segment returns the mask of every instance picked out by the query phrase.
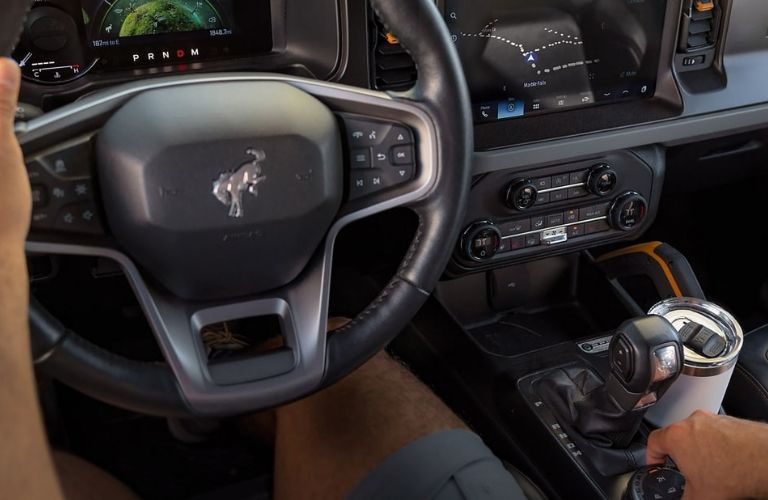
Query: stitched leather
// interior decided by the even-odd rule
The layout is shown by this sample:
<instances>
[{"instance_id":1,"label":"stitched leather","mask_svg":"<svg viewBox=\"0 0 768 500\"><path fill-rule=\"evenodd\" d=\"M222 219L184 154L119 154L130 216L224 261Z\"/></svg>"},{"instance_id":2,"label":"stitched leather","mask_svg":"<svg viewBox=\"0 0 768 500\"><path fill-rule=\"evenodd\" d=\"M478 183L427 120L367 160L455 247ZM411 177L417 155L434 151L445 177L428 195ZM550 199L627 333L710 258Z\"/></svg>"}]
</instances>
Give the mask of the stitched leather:
<instances>
[{"instance_id":1,"label":"stitched leather","mask_svg":"<svg viewBox=\"0 0 768 500\"><path fill-rule=\"evenodd\" d=\"M466 208L466 201L471 179L470 162L473 149L473 134L469 95L460 62L445 24L431 0L372 0L371 4L387 28L392 30L415 61L419 77L416 86L410 91L392 96L417 102L429 114L438 132L437 182L430 196L414 208L420 219L418 230L397 274L381 294L349 325L329 338L326 373L322 386L329 385L356 368L389 343L402 329L423 304L443 272L458 239Z\"/></svg>"},{"instance_id":2,"label":"stitched leather","mask_svg":"<svg viewBox=\"0 0 768 500\"><path fill-rule=\"evenodd\" d=\"M729 414L739 417L757 420L768 420L768 325L747 335L734 373L724 400L724 408Z\"/></svg>"}]
</instances>

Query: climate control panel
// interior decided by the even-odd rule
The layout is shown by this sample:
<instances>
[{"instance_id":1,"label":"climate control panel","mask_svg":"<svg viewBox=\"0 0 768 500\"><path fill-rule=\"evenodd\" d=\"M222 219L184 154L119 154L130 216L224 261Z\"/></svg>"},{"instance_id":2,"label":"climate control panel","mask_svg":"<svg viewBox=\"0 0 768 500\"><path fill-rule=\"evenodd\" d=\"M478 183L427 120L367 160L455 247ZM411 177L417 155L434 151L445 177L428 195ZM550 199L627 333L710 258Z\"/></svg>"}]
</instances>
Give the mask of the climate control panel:
<instances>
[{"instance_id":1,"label":"climate control panel","mask_svg":"<svg viewBox=\"0 0 768 500\"><path fill-rule=\"evenodd\" d=\"M497 172L477 179L473 187L466 225L457 246L454 262L463 268L473 269L534 259L544 256L603 244L611 240L636 238L647 226L655 210L663 175L663 165L655 165L633 152L618 152L607 156L517 172Z\"/></svg>"}]
</instances>

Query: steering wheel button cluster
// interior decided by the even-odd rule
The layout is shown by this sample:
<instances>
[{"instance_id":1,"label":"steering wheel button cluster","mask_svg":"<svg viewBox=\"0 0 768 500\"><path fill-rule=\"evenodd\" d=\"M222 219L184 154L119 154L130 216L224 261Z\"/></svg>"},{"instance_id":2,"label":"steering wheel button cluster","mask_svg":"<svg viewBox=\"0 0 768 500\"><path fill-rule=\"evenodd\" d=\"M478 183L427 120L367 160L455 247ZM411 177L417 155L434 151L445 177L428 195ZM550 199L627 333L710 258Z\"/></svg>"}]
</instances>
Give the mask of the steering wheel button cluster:
<instances>
[{"instance_id":1,"label":"steering wheel button cluster","mask_svg":"<svg viewBox=\"0 0 768 500\"><path fill-rule=\"evenodd\" d=\"M348 144L350 148L349 156L351 169L349 180L349 198L354 199L372 194L407 182L415 176L415 158L413 133L405 126L391 122L363 119L342 114Z\"/></svg>"},{"instance_id":2,"label":"steering wheel button cluster","mask_svg":"<svg viewBox=\"0 0 768 500\"><path fill-rule=\"evenodd\" d=\"M40 229L83 233L99 233L103 230L93 203L92 184L90 176L93 149L90 138L75 145L34 159L27 164L27 170L31 185L33 205L32 230Z\"/></svg>"}]
</instances>

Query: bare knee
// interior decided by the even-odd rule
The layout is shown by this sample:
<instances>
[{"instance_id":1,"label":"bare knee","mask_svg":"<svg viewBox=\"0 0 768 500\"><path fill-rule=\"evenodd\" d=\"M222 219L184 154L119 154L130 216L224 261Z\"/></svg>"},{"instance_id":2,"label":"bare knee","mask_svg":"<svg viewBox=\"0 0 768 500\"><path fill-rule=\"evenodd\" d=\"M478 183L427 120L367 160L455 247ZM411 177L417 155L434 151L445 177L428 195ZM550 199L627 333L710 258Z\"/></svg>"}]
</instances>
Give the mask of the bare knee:
<instances>
[{"instance_id":1,"label":"bare knee","mask_svg":"<svg viewBox=\"0 0 768 500\"><path fill-rule=\"evenodd\" d=\"M59 480L66 500L102 500L106 498L113 500L138 500L137 496L124 484L108 473L89 462L69 453L58 451L53 451L52 456Z\"/></svg>"}]
</instances>

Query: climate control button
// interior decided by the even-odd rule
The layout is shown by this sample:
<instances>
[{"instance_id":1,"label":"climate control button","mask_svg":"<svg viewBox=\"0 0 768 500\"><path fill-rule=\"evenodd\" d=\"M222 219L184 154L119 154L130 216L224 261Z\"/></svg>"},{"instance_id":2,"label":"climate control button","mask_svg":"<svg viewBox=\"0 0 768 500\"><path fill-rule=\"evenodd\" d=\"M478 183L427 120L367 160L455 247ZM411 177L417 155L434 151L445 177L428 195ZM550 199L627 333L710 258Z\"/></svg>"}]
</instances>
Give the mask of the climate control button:
<instances>
[{"instance_id":1,"label":"climate control button","mask_svg":"<svg viewBox=\"0 0 768 500\"><path fill-rule=\"evenodd\" d=\"M535 205L539 196L538 191L533 181L529 179L520 179L511 183L507 189L505 197L506 205L510 208L522 211L529 209Z\"/></svg>"},{"instance_id":2,"label":"climate control button","mask_svg":"<svg viewBox=\"0 0 768 500\"><path fill-rule=\"evenodd\" d=\"M474 223L465 230L462 239L462 252L465 257L473 261L482 262L492 258L499 252L502 244L502 237L498 228L492 223L488 221L481 221Z\"/></svg>"},{"instance_id":3,"label":"climate control button","mask_svg":"<svg viewBox=\"0 0 768 500\"><path fill-rule=\"evenodd\" d=\"M618 197L613 203L609 212L609 220L612 227L624 231L630 231L634 229L642 223L647 213L648 205L646 200L643 196L636 192L627 192Z\"/></svg>"}]
</instances>

